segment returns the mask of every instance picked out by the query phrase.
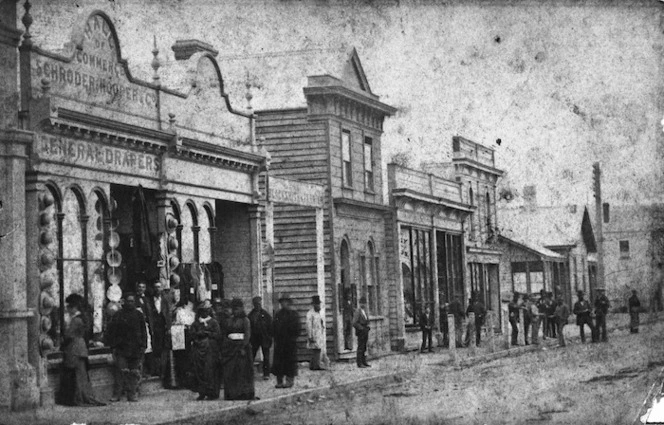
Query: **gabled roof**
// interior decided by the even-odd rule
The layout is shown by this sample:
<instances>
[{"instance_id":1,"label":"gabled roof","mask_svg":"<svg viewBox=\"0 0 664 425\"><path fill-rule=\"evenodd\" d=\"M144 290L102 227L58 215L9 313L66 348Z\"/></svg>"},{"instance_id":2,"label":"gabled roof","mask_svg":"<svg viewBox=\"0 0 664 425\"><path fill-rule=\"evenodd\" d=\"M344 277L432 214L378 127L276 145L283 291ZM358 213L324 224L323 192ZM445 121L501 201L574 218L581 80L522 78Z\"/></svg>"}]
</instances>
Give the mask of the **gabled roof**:
<instances>
[{"instance_id":1,"label":"gabled roof","mask_svg":"<svg viewBox=\"0 0 664 425\"><path fill-rule=\"evenodd\" d=\"M530 244L537 245L549 248L556 247L571 247L584 243L588 252L596 252L596 244L591 221L587 207L573 205L572 206L550 207L524 207L499 209L498 216L500 233L507 237L525 241Z\"/></svg>"},{"instance_id":2,"label":"gabled roof","mask_svg":"<svg viewBox=\"0 0 664 425\"><path fill-rule=\"evenodd\" d=\"M499 235L499 240L534 254L541 257L545 260L564 260L565 257L549 249L539 245L532 243L518 240L514 238L509 238L503 235Z\"/></svg>"},{"instance_id":3,"label":"gabled roof","mask_svg":"<svg viewBox=\"0 0 664 425\"><path fill-rule=\"evenodd\" d=\"M249 84L252 96L251 103L254 110L287 109L307 107L303 90L308 84L308 77L329 75L336 78L342 82L343 86L357 93L373 98L378 99L372 92L357 52L355 48L336 48L334 49L311 49L236 56L218 56L218 60L224 80L228 84L227 91L236 104L246 105L247 84Z\"/></svg>"}]
</instances>

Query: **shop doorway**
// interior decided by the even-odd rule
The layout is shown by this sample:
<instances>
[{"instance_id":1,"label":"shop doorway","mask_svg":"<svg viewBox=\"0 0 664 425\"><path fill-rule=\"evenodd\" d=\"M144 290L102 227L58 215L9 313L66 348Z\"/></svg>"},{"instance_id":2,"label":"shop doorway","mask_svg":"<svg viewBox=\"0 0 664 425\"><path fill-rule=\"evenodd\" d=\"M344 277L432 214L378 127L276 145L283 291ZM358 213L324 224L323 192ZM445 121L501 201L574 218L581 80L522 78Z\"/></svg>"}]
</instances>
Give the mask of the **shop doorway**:
<instances>
[{"instance_id":1,"label":"shop doorway","mask_svg":"<svg viewBox=\"0 0 664 425\"><path fill-rule=\"evenodd\" d=\"M136 187L112 184L110 189L112 202L116 205L112 212L111 221L117 225L115 232L119 237L118 251L119 257L113 258L110 267L118 267L120 280L119 285L123 292L129 291L134 292L138 281L150 283L159 278L159 270L158 263L160 259L156 201L156 191L144 188L140 186Z\"/></svg>"}]
</instances>

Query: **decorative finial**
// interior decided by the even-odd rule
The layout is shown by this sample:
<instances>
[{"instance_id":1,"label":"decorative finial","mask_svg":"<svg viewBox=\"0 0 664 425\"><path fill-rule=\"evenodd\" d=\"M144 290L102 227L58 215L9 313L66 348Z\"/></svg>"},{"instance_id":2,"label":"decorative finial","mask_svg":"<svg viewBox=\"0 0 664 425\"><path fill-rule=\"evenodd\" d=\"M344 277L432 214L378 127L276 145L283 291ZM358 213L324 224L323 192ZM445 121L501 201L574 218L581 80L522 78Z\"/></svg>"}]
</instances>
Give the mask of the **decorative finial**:
<instances>
[{"instance_id":1,"label":"decorative finial","mask_svg":"<svg viewBox=\"0 0 664 425\"><path fill-rule=\"evenodd\" d=\"M252 106L251 101L253 98L253 96L251 92L251 85L248 81L245 85L247 90L245 97L247 100L247 107L250 111L253 109Z\"/></svg>"},{"instance_id":2,"label":"decorative finial","mask_svg":"<svg viewBox=\"0 0 664 425\"><path fill-rule=\"evenodd\" d=\"M157 47L156 39L156 35L154 35L153 48L152 52L153 56L153 61L152 59L151 65L154 71L153 80L156 84L157 83L159 82L160 78L158 71L160 67L160 62L158 58L159 50Z\"/></svg>"},{"instance_id":3,"label":"decorative finial","mask_svg":"<svg viewBox=\"0 0 664 425\"><path fill-rule=\"evenodd\" d=\"M175 118L175 114L174 113L170 113L168 114L169 120L169 127L172 129L174 129L175 123L176 122Z\"/></svg>"},{"instance_id":4,"label":"decorative finial","mask_svg":"<svg viewBox=\"0 0 664 425\"><path fill-rule=\"evenodd\" d=\"M30 27L33 23L33 19L30 14L30 10L32 6L29 0L27 0L24 4L25 13L22 19L22 22L26 29L26 30L23 36L24 39L23 44L27 46L31 46L32 44L31 36L30 31Z\"/></svg>"}]
</instances>

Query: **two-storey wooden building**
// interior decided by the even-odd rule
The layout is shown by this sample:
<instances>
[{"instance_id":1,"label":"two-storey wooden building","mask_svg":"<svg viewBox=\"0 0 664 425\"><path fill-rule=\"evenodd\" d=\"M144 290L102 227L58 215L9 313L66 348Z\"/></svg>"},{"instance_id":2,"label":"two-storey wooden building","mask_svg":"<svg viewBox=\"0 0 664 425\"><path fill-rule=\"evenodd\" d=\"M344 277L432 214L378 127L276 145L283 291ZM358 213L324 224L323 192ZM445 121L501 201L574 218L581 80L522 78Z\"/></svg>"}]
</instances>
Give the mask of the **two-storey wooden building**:
<instances>
[{"instance_id":1,"label":"two-storey wooden building","mask_svg":"<svg viewBox=\"0 0 664 425\"><path fill-rule=\"evenodd\" d=\"M349 358L355 355L357 343L352 326L352 314L362 296L367 298L372 331L369 342L370 355L389 351L388 300L386 267L385 216L390 210L383 197L381 138L384 119L395 112L394 108L381 102L371 90L356 51L352 49L339 55L331 55L337 62L327 59L328 69L322 69L318 60L313 68L301 58L267 58L256 72L265 72L278 67L281 76L289 75L295 81L286 87L275 81L276 87L266 87L266 82L261 83L262 89L256 91L253 100L257 105L256 132L260 144L271 156L269 176L323 185L327 191L323 212L324 307L328 326L328 354L333 358ZM289 292L302 316L310 306L311 295L317 293L316 211L312 208L290 205L275 205L273 215L274 228L273 265L273 293ZM295 102L288 103L293 89L301 91ZM307 85L297 87L305 76ZM292 68L294 64L304 64L299 70ZM258 80L265 81L270 76L258 76ZM281 87L283 91L281 96L274 94ZM307 73L307 69L314 69L318 74ZM275 100L271 103L265 100L270 96Z\"/></svg>"}]
</instances>

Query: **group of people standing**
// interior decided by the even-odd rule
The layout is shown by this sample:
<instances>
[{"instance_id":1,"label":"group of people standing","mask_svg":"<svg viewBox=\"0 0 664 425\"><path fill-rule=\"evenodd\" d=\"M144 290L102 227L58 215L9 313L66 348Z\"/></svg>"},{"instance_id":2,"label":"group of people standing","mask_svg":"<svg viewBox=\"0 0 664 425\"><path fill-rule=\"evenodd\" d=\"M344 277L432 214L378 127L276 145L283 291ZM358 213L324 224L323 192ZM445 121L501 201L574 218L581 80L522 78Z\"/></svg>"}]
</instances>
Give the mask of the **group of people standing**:
<instances>
[{"instance_id":1,"label":"group of people standing","mask_svg":"<svg viewBox=\"0 0 664 425\"><path fill-rule=\"evenodd\" d=\"M458 348L470 346L471 342L471 338L474 338L476 346L481 346L481 332L486 320L487 309L479 296L473 291L469 300L467 308L464 310L462 302L462 297L459 295L454 296L450 303L445 303L440 306L440 323L444 341L444 345L453 344ZM433 352L431 344L431 335L434 322L432 315L427 305L420 317L420 328L422 332L422 344L419 352L424 353L428 345L428 352ZM454 320L454 335L450 335L448 320L448 315L452 315ZM468 321L464 327L464 319L470 317L470 313L474 313L474 321Z\"/></svg>"},{"instance_id":2,"label":"group of people standing","mask_svg":"<svg viewBox=\"0 0 664 425\"><path fill-rule=\"evenodd\" d=\"M560 296L554 301L552 292L540 291L540 298L535 300L527 294L523 294L520 301L520 294L515 292L512 300L508 305L508 312L511 331L511 345L518 345L518 338L520 318L520 311L523 310L523 322L524 341L527 346L531 342L538 345L539 330L541 323L543 340L549 337L558 338L560 346L566 346L564 328L569 322L570 313L575 315L580 337L582 343L586 342L585 326L589 328L592 342L607 342L606 318L610 307L610 302L605 293L605 288L597 288L597 294L593 305L586 299L583 291L577 291L577 300L574 304L571 312L568 306ZM638 333L639 313L640 303L635 289L632 296L628 301L630 316L630 330ZM527 340L531 334L531 341Z\"/></svg>"},{"instance_id":3,"label":"group of people standing","mask_svg":"<svg viewBox=\"0 0 664 425\"><path fill-rule=\"evenodd\" d=\"M113 314L106 326L105 341L112 351L114 378L112 402L118 401L124 396L130 401L138 401L141 380L148 376L159 376L167 387L190 389L198 394L197 400L218 400L223 387L225 400L255 400L254 373L254 360L260 349L262 357L263 379L268 381L271 373L276 376L276 388L289 388L293 386L297 371L297 340L302 329L299 316L289 295L283 293L279 298L279 309L273 317L262 306L262 297L253 297L253 309L246 315L242 299L202 301L195 308L192 299L172 299L171 294L164 293L160 282L154 282L148 295L146 283L140 281L136 286L136 293L125 292L120 309ZM83 297L73 293L66 300L70 319L66 330L63 348L64 357L60 396L61 403L69 405L104 405L93 394L88 375L88 329L92 321L82 314L85 303ZM305 321L307 348L311 351L310 370L325 370L329 360L324 353L326 342L325 319L321 310L321 298L315 294ZM358 335L369 330L361 331L358 324Z\"/></svg>"}]
</instances>

